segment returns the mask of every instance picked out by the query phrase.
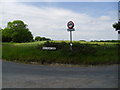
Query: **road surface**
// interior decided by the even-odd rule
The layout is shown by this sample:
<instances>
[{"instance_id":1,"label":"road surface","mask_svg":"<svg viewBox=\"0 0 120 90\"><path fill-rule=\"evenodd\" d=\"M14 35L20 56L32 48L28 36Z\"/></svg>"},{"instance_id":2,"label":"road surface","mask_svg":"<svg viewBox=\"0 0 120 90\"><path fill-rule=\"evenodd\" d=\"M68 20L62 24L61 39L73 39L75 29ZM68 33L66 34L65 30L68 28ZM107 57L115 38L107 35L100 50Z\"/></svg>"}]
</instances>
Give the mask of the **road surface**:
<instances>
[{"instance_id":1,"label":"road surface","mask_svg":"<svg viewBox=\"0 0 120 90\"><path fill-rule=\"evenodd\" d=\"M24 64L20 64L8 62L3 61L5 62L2 63L3 71L3 88L117 88L118 86L118 65L98 66L79 67L70 67L56 66L52 66L34 65Z\"/></svg>"}]
</instances>

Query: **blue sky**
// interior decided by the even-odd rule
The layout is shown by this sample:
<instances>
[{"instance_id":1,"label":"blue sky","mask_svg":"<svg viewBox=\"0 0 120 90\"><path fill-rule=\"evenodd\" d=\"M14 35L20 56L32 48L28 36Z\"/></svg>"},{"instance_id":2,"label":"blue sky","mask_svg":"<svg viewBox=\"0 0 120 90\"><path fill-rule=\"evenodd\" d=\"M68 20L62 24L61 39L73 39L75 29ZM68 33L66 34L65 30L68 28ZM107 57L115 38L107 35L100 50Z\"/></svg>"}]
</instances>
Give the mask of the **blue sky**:
<instances>
[{"instance_id":1,"label":"blue sky","mask_svg":"<svg viewBox=\"0 0 120 90\"><path fill-rule=\"evenodd\" d=\"M118 5L117 7L118 3L116 2L25 2L27 3L23 3L27 5L32 5L38 7L44 7L42 6L57 8L62 8L71 10L75 12L77 12L80 13L78 12L89 14L89 15L97 17L103 15L108 15L109 13L107 12L112 11L113 11L118 9Z\"/></svg>"},{"instance_id":2,"label":"blue sky","mask_svg":"<svg viewBox=\"0 0 120 90\"><path fill-rule=\"evenodd\" d=\"M27 25L28 23L28 27L32 33L34 37L37 36L41 36L50 38L54 40L69 40L69 32L67 32L67 22L71 20L75 23L75 29L76 29L73 33L73 40L106 40L110 39L110 40L119 38L117 36L117 32L115 32L112 26L113 23L117 22L118 18L117 13L118 9L117 2L15 2L13 3L6 3L4 4L3 19L3 27L5 27L7 23L7 22L15 20L23 20Z\"/></svg>"}]
</instances>

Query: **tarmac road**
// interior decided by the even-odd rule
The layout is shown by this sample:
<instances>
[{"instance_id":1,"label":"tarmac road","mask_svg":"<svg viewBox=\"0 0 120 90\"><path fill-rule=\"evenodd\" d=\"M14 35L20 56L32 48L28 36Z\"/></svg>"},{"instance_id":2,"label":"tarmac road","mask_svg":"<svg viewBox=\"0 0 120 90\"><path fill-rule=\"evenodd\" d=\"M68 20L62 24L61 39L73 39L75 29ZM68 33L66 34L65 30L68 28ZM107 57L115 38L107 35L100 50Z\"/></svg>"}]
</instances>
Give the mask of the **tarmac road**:
<instances>
[{"instance_id":1,"label":"tarmac road","mask_svg":"<svg viewBox=\"0 0 120 90\"><path fill-rule=\"evenodd\" d=\"M117 88L118 86L118 66L116 65L100 66L96 66L90 67L92 66L86 67L72 67L54 66L44 66L38 65L20 64L8 62L3 61L2 66L3 73L2 74L3 84L3 88Z\"/></svg>"}]
</instances>

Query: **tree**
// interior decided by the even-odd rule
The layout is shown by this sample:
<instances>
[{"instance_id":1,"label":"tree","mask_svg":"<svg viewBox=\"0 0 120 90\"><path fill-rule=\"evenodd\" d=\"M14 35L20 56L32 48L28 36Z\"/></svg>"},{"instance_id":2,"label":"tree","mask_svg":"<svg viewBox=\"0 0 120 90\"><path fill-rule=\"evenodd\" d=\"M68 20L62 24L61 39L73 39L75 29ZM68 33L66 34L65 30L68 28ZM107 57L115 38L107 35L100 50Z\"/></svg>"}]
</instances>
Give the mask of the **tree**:
<instances>
[{"instance_id":1,"label":"tree","mask_svg":"<svg viewBox=\"0 0 120 90\"><path fill-rule=\"evenodd\" d=\"M0 26L0 43L2 40L2 28Z\"/></svg>"},{"instance_id":2,"label":"tree","mask_svg":"<svg viewBox=\"0 0 120 90\"><path fill-rule=\"evenodd\" d=\"M12 37L13 31L10 29L6 28L2 30L2 41L4 42L8 42L12 41Z\"/></svg>"},{"instance_id":3,"label":"tree","mask_svg":"<svg viewBox=\"0 0 120 90\"><path fill-rule=\"evenodd\" d=\"M114 23L113 26L114 27L116 31L120 30L120 22L116 23Z\"/></svg>"},{"instance_id":4,"label":"tree","mask_svg":"<svg viewBox=\"0 0 120 90\"><path fill-rule=\"evenodd\" d=\"M113 25L113 29L114 27L117 32L118 30L118 40L120 40L120 21L117 22L119 23L114 23Z\"/></svg>"},{"instance_id":5,"label":"tree","mask_svg":"<svg viewBox=\"0 0 120 90\"><path fill-rule=\"evenodd\" d=\"M36 36L35 39L37 41L42 41L42 38L40 36Z\"/></svg>"},{"instance_id":6,"label":"tree","mask_svg":"<svg viewBox=\"0 0 120 90\"><path fill-rule=\"evenodd\" d=\"M1 41L6 42L11 42L9 41L18 42L29 42L33 40L33 37L31 33L27 27L26 23L25 25L23 21L19 20L16 20L12 22L8 22L7 27L6 28L2 30L2 36L3 40Z\"/></svg>"},{"instance_id":7,"label":"tree","mask_svg":"<svg viewBox=\"0 0 120 90\"><path fill-rule=\"evenodd\" d=\"M36 41L42 41L51 40L51 39L43 37L37 36L35 38Z\"/></svg>"}]
</instances>

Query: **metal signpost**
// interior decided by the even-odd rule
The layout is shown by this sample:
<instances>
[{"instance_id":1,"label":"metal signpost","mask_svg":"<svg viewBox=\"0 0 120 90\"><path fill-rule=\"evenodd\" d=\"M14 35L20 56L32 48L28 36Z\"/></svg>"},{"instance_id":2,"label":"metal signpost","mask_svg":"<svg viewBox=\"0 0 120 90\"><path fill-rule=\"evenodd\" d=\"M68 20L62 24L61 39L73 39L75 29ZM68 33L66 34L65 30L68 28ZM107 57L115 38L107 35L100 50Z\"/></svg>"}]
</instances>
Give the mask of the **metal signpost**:
<instances>
[{"instance_id":1,"label":"metal signpost","mask_svg":"<svg viewBox=\"0 0 120 90\"><path fill-rule=\"evenodd\" d=\"M70 50L72 50L72 31L74 31L76 30L72 27L74 27L74 23L71 21L70 20L67 24L67 28L68 27L67 31L70 31Z\"/></svg>"}]
</instances>

